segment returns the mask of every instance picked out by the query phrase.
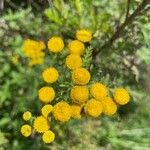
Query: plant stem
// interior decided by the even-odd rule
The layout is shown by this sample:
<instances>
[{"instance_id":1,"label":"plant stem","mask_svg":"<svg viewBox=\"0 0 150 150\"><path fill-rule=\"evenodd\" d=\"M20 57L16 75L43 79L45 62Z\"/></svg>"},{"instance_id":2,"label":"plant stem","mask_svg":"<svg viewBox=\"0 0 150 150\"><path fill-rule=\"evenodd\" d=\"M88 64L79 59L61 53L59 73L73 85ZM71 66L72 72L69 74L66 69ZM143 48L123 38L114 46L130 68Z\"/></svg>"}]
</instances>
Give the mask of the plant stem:
<instances>
[{"instance_id":1,"label":"plant stem","mask_svg":"<svg viewBox=\"0 0 150 150\"><path fill-rule=\"evenodd\" d=\"M107 49L111 47L114 41L119 38L122 34L126 26L127 26L134 21L134 20L137 16L141 15L141 13L144 9L150 2L150 0L143 0L141 3L132 14L128 16L129 10L128 10L127 9L127 13L126 17L127 16L124 22L119 26L118 27L116 30L116 31L112 36L99 50L100 51L93 51L93 60L94 58L94 57L105 49L107 48ZM128 6L129 4L129 3L127 4ZM128 7L128 9L129 9L129 5Z\"/></svg>"}]
</instances>

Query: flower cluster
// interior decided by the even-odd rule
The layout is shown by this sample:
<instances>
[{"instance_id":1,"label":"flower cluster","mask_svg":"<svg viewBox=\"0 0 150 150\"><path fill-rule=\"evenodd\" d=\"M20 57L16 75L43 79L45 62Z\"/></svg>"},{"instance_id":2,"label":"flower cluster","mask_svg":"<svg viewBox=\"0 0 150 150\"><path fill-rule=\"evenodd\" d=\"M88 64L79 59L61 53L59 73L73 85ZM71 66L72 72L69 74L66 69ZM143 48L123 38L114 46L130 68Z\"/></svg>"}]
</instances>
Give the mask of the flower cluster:
<instances>
[{"instance_id":1,"label":"flower cluster","mask_svg":"<svg viewBox=\"0 0 150 150\"><path fill-rule=\"evenodd\" d=\"M46 47L44 43L40 41L40 42L29 39L26 39L23 44L22 49L23 51L27 58L28 56L29 60L29 65L32 66L38 64L42 64L44 60L45 53L43 51Z\"/></svg>"},{"instance_id":2,"label":"flower cluster","mask_svg":"<svg viewBox=\"0 0 150 150\"><path fill-rule=\"evenodd\" d=\"M70 96L71 102L69 102L65 99L55 103L55 99L57 95L57 90L51 86L58 82L60 74L58 69L52 66L45 69L41 74L42 78L46 85L42 87L38 90L38 96L40 101L44 104L41 110L41 114L36 117L32 117L32 113L28 111L23 114L24 121L28 121L33 120L31 124L32 125L26 124L21 127L21 132L23 136L27 137L31 135L33 131L42 134L42 139L45 143L49 143L53 142L55 138L55 134L51 129L51 123L53 119L59 122L66 122L71 119L80 119L85 116L87 116L95 118L104 115L110 116L114 115L117 111L117 107L120 105L124 105L128 103L130 99L130 96L127 90L123 88L117 88L111 93L106 85L100 82L91 81L91 75L88 69L82 67L82 55L84 55L85 47L86 42L90 42L92 38L92 34L87 30L80 30L76 32L76 36L77 40L71 41L68 45L68 54L69 54L66 58L65 63L71 73L71 78L73 85L69 88L70 93L66 93ZM61 52L64 48L64 43L62 38L56 36L49 39L48 43L48 47L49 51L53 53L57 53ZM33 47L37 44L35 45L31 42ZM113 95L112 97L109 95Z\"/></svg>"}]
</instances>

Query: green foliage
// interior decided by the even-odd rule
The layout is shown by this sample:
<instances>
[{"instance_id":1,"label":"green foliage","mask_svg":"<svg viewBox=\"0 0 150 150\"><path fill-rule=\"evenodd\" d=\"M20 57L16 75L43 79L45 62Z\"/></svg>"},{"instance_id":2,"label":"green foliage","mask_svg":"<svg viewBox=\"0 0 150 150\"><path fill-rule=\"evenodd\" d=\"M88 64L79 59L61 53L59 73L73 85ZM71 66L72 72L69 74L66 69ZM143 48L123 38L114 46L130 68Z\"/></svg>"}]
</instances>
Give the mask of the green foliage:
<instances>
[{"instance_id":1,"label":"green foliage","mask_svg":"<svg viewBox=\"0 0 150 150\"><path fill-rule=\"evenodd\" d=\"M150 26L147 14L137 19L132 25L127 27L123 36L114 43L112 48L107 54L107 50L101 51L101 47L110 37L115 31L116 26L124 20L126 1L106 0L101 1L97 0L91 1L78 0L72 1L54 0L52 8L48 8L41 12L34 14L30 8L14 12L10 9L2 15L0 29L0 43L1 47L0 54L0 128L0 149L22 150L27 149L54 149L70 149L72 150L81 149L85 150L90 149L131 149L136 150L140 149L145 150L149 150L149 138L150 126L148 118L150 114L149 95L150 86L147 78L150 73L148 66L150 65L150 43L149 45L150 38L149 33ZM69 78L70 74L59 60L65 58L66 54L65 51L62 55L56 56L47 55L44 64L30 68L27 64L27 60L22 52L21 47L24 39L29 38L36 40L40 40L47 41L51 35L61 35L67 44L69 40L74 39L75 31L80 28L89 28L93 33L93 39L90 45L86 45L86 51L83 57L84 67L89 68L93 75L91 80L100 81L109 85L112 89L117 86L124 86L128 88L133 98L132 103L120 109L119 113L111 119L105 118L94 120L85 118L81 121L77 121L71 120L68 124L62 125L53 125L58 138L52 145L43 145L40 138L33 137L31 139L26 139L20 136L20 127L23 123L21 118L24 111L29 110L38 116L41 105L37 99L37 91L43 84L41 77L41 71L46 67L56 65L57 67L62 66L62 72L66 69L66 77ZM68 99L67 94L61 92L61 88L66 88L70 87L72 83L61 78L58 85L54 88L58 88L59 98ZM92 52L99 50L101 53L92 61ZM19 56L19 63L13 64L11 60L15 55ZM132 1L132 6L136 7L139 1ZM90 65L94 60L95 64ZM124 109L126 111L120 111Z\"/></svg>"}]
</instances>

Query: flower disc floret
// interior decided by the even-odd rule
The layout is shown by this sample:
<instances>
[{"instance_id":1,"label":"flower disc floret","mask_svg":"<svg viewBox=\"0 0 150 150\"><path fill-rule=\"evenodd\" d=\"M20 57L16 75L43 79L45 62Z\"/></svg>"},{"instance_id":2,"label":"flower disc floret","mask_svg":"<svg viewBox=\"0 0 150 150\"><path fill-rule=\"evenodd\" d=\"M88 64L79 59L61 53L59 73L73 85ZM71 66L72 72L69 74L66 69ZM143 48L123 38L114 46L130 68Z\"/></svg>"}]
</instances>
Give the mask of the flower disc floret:
<instances>
[{"instance_id":1,"label":"flower disc floret","mask_svg":"<svg viewBox=\"0 0 150 150\"><path fill-rule=\"evenodd\" d=\"M48 87L46 86L44 87L43 87L39 90L38 95L39 95L39 99L44 103L48 103L52 101L53 100L55 96L55 92L53 88L52 87Z\"/></svg>"},{"instance_id":2,"label":"flower disc floret","mask_svg":"<svg viewBox=\"0 0 150 150\"><path fill-rule=\"evenodd\" d=\"M21 129L21 134L26 137L29 137L31 135L32 131L32 129L30 125L26 124L22 126Z\"/></svg>"},{"instance_id":3,"label":"flower disc floret","mask_svg":"<svg viewBox=\"0 0 150 150\"><path fill-rule=\"evenodd\" d=\"M42 139L44 142L45 143L52 143L55 139L55 134L51 131L49 130L47 131L43 134Z\"/></svg>"},{"instance_id":4,"label":"flower disc floret","mask_svg":"<svg viewBox=\"0 0 150 150\"><path fill-rule=\"evenodd\" d=\"M71 108L72 112L71 117L75 119L80 119L81 117L81 115L82 107L78 105L73 104L75 105L71 105Z\"/></svg>"},{"instance_id":5,"label":"flower disc floret","mask_svg":"<svg viewBox=\"0 0 150 150\"><path fill-rule=\"evenodd\" d=\"M23 113L23 120L27 121L30 120L30 119L32 116L31 112L27 111Z\"/></svg>"},{"instance_id":6,"label":"flower disc floret","mask_svg":"<svg viewBox=\"0 0 150 150\"><path fill-rule=\"evenodd\" d=\"M71 108L69 104L64 101L60 101L62 102L58 102L54 107L52 112L55 119L62 122L66 122L70 119L71 115Z\"/></svg>"},{"instance_id":7,"label":"flower disc floret","mask_svg":"<svg viewBox=\"0 0 150 150\"><path fill-rule=\"evenodd\" d=\"M72 79L74 83L80 85L84 85L88 83L90 79L90 74L87 69L83 68L78 68L74 70L72 74Z\"/></svg>"},{"instance_id":8,"label":"flower disc floret","mask_svg":"<svg viewBox=\"0 0 150 150\"><path fill-rule=\"evenodd\" d=\"M103 110L102 103L101 102L94 99L89 100L85 105L84 108L86 114L90 116L95 118L96 117L100 116Z\"/></svg>"},{"instance_id":9,"label":"flower disc floret","mask_svg":"<svg viewBox=\"0 0 150 150\"><path fill-rule=\"evenodd\" d=\"M40 116L36 118L33 123L33 126L36 131L40 133L43 133L49 130L50 126L47 119L45 118L46 117Z\"/></svg>"},{"instance_id":10,"label":"flower disc floret","mask_svg":"<svg viewBox=\"0 0 150 150\"><path fill-rule=\"evenodd\" d=\"M84 53L85 47L83 43L77 40L74 40L70 42L68 46L69 50L69 52L70 54L81 55Z\"/></svg>"},{"instance_id":11,"label":"flower disc floret","mask_svg":"<svg viewBox=\"0 0 150 150\"><path fill-rule=\"evenodd\" d=\"M42 115L43 115L46 119L51 112L52 112L53 108L53 106L49 104L45 105L44 105L41 110Z\"/></svg>"},{"instance_id":12,"label":"flower disc floret","mask_svg":"<svg viewBox=\"0 0 150 150\"><path fill-rule=\"evenodd\" d=\"M123 88L119 88L115 89L115 90L113 94L114 99L116 102L117 103L121 105L124 105L128 103L130 99L130 96L127 90Z\"/></svg>"},{"instance_id":13,"label":"flower disc floret","mask_svg":"<svg viewBox=\"0 0 150 150\"><path fill-rule=\"evenodd\" d=\"M40 41L36 41L29 39L28 39L24 41L22 48L24 53L29 59L29 66L33 66L34 65L43 63L45 54L43 51L45 48L46 47L44 43Z\"/></svg>"},{"instance_id":14,"label":"flower disc floret","mask_svg":"<svg viewBox=\"0 0 150 150\"><path fill-rule=\"evenodd\" d=\"M52 83L57 81L59 76L59 74L57 70L58 69L53 68L55 67L50 67L46 69L45 69L42 74L43 80L48 83Z\"/></svg>"},{"instance_id":15,"label":"flower disc floret","mask_svg":"<svg viewBox=\"0 0 150 150\"><path fill-rule=\"evenodd\" d=\"M102 102L101 100L103 107L103 113L106 115L111 116L116 113L117 109L117 105L116 104L112 99L113 98L108 97L104 97L106 98L102 99Z\"/></svg>"},{"instance_id":16,"label":"flower disc floret","mask_svg":"<svg viewBox=\"0 0 150 150\"><path fill-rule=\"evenodd\" d=\"M56 53L61 52L64 48L64 43L61 37L55 36L51 38L50 38L48 42L48 47L49 51Z\"/></svg>"},{"instance_id":17,"label":"flower disc floret","mask_svg":"<svg viewBox=\"0 0 150 150\"><path fill-rule=\"evenodd\" d=\"M80 104L81 104L87 101L89 96L89 92L88 87L84 86L74 86L71 90L71 91L70 95L72 100L73 100L73 102Z\"/></svg>"},{"instance_id":18,"label":"flower disc floret","mask_svg":"<svg viewBox=\"0 0 150 150\"><path fill-rule=\"evenodd\" d=\"M84 42L88 42L91 41L92 37L92 35L90 31L83 29L82 30L78 30L76 33L76 38L80 41Z\"/></svg>"},{"instance_id":19,"label":"flower disc floret","mask_svg":"<svg viewBox=\"0 0 150 150\"><path fill-rule=\"evenodd\" d=\"M108 89L104 84L100 83L94 83L91 87L90 91L92 96L96 99L99 100L107 96L108 94Z\"/></svg>"},{"instance_id":20,"label":"flower disc floret","mask_svg":"<svg viewBox=\"0 0 150 150\"><path fill-rule=\"evenodd\" d=\"M82 66L82 60L80 56L72 54L71 54L67 56L66 61L65 63L68 68L70 69L74 69L78 68Z\"/></svg>"}]
</instances>

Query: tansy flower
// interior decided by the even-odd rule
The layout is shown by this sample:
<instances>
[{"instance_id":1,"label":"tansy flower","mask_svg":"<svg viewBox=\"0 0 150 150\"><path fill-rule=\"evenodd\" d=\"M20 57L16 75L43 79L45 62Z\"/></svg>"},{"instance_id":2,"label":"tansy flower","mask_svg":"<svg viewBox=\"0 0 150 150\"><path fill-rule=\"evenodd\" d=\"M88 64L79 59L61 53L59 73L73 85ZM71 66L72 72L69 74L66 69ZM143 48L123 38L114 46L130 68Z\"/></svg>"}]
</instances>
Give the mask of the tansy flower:
<instances>
[{"instance_id":1,"label":"tansy flower","mask_svg":"<svg viewBox=\"0 0 150 150\"><path fill-rule=\"evenodd\" d=\"M32 116L31 112L27 111L23 113L23 120L27 121L30 120L30 119Z\"/></svg>"},{"instance_id":2,"label":"tansy flower","mask_svg":"<svg viewBox=\"0 0 150 150\"><path fill-rule=\"evenodd\" d=\"M106 98L102 99L102 102L101 100L103 107L103 113L106 115L110 116L116 113L117 109L117 105L116 104L112 99L113 98L108 97L104 97Z\"/></svg>"},{"instance_id":3,"label":"tansy flower","mask_svg":"<svg viewBox=\"0 0 150 150\"><path fill-rule=\"evenodd\" d=\"M28 39L24 41L22 48L24 53L29 59L29 66L33 66L34 65L43 63L45 54L43 51L45 48L46 47L44 43L40 41L40 42L29 39Z\"/></svg>"},{"instance_id":4,"label":"tansy flower","mask_svg":"<svg viewBox=\"0 0 150 150\"><path fill-rule=\"evenodd\" d=\"M70 69L74 69L78 68L82 66L82 60L80 56L72 54L71 54L67 56L66 61L67 62L65 62L67 67Z\"/></svg>"},{"instance_id":5,"label":"tansy flower","mask_svg":"<svg viewBox=\"0 0 150 150\"><path fill-rule=\"evenodd\" d=\"M91 41L92 37L91 31L90 33L88 30L82 29L83 30L78 30L76 33L76 38L80 41L84 42L88 42Z\"/></svg>"},{"instance_id":6,"label":"tansy flower","mask_svg":"<svg viewBox=\"0 0 150 150\"><path fill-rule=\"evenodd\" d=\"M61 37L53 36L55 37L50 38L48 42L48 47L49 51L56 53L61 52L62 51L64 47L64 43Z\"/></svg>"},{"instance_id":7,"label":"tansy flower","mask_svg":"<svg viewBox=\"0 0 150 150\"><path fill-rule=\"evenodd\" d=\"M38 64L42 64L44 62L44 58L42 57L34 57L31 59L30 60L28 64L29 66L33 66Z\"/></svg>"},{"instance_id":8,"label":"tansy flower","mask_svg":"<svg viewBox=\"0 0 150 150\"><path fill-rule=\"evenodd\" d=\"M45 43L40 41L39 44L39 48L42 49L42 50L46 48L46 45L44 44Z\"/></svg>"},{"instance_id":9,"label":"tansy flower","mask_svg":"<svg viewBox=\"0 0 150 150\"><path fill-rule=\"evenodd\" d=\"M69 120L71 116L71 108L69 104L64 101L60 101L62 102L58 102L54 107L52 113L53 111L53 115L56 120L63 122L65 122Z\"/></svg>"},{"instance_id":10,"label":"tansy flower","mask_svg":"<svg viewBox=\"0 0 150 150\"><path fill-rule=\"evenodd\" d=\"M44 86L46 87L42 87L38 92L39 98L42 102L47 103L51 102L54 98L55 96L55 92L53 88L51 87Z\"/></svg>"},{"instance_id":11,"label":"tansy flower","mask_svg":"<svg viewBox=\"0 0 150 150\"><path fill-rule=\"evenodd\" d=\"M108 90L106 86L100 83L94 83L91 87L90 91L92 96L96 99L99 100L107 96L108 94Z\"/></svg>"},{"instance_id":12,"label":"tansy flower","mask_svg":"<svg viewBox=\"0 0 150 150\"><path fill-rule=\"evenodd\" d=\"M59 76L58 72L54 67L50 67L46 69L45 69L42 74L43 80L48 83L52 83L57 81Z\"/></svg>"},{"instance_id":13,"label":"tansy flower","mask_svg":"<svg viewBox=\"0 0 150 150\"><path fill-rule=\"evenodd\" d=\"M81 104L88 100L89 95L89 91L87 87L85 86L74 86L71 90L71 91L70 95L73 101L74 102L80 104Z\"/></svg>"},{"instance_id":14,"label":"tansy flower","mask_svg":"<svg viewBox=\"0 0 150 150\"><path fill-rule=\"evenodd\" d=\"M81 117L81 115L82 107L74 104L75 105L71 105L71 111L72 109L71 117L75 119L80 119Z\"/></svg>"},{"instance_id":15,"label":"tansy flower","mask_svg":"<svg viewBox=\"0 0 150 150\"><path fill-rule=\"evenodd\" d=\"M22 126L21 129L21 134L26 137L29 137L31 135L32 131L31 126L27 124L26 124Z\"/></svg>"},{"instance_id":16,"label":"tansy flower","mask_svg":"<svg viewBox=\"0 0 150 150\"><path fill-rule=\"evenodd\" d=\"M26 39L23 44L22 47L22 49L26 56L31 58L32 57L36 56L35 55L40 53L40 51L41 53L44 48L45 50L45 44L42 42L35 41L30 39Z\"/></svg>"},{"instance_id":17,"label":"tansy flower","mask_svg":"<svg viewBox=\"0 0 150 150\"><path fill-rule=\"evenodd\" d=\"M43 134L42 139L45 143L50 143L54 141L55 137L55 134L51 131L49 130L47 131Z\"/></svg>"},{"instance_id":18,"label":"tansy flower","mask_svg":"<svg viewBox=\"0 0 150 150\"><path fill-rule=\"evenodd\" d=\"M46 117L40 116L38 117L34 120L33 125L34 129L38 132L41 133L45 132L49 130L50 126L47 119L45 118Z\"/></svg>"},{"instance_id":19,"label":"tansy flower","mask_svg":"<svg viewBox=\"0 0 150 150\"><path fill-rule=\"evenodd\" d=\"M102 104L101 102L94 99L89 100L85 105L84 108L86 114L92 117L97 117L101 114L103 109Z\"/></svg>"},{"instance_id":20,"label":"tansy flower","mask_svg":"<svg viewBox=\"0 0 150 150\"><path fill-rule=\"evenodd\" d=\"M119 88L115 89L115 90L113 94L114 99L118 104L123 105L127 104L129 102L130 98L130 96L127 90L123 88Z\"/></svg>"},{"instance_id":21,"label":"tansy flower","mask_svg":"<svg viewBox=\"0 0 150 150\"><path fill-rule=\"evenodd\" d=\"M70 42L68 46L69 50L69 53L78 55L82 55L84 53L85 47L83 43L77 40L74 40Z\"/></svg>"},{"instance_id":22,"label":"tansy flower","mask_svg":"<svg viewBox=\"0 0 150 150\"><path fill-rule=\"evenodd\" d=\"M78 68L74 70L72 74L72 79L75 84L84 85L88 83L90 79L90 73L88 72L89 71L84 68Z\"/></svg>"},{"instance_id":23,"label":"tansy flower","mask_svg":"<svg viewBox=\"0 0 150 150\"><path fill-rule=\"evenodd\" d=\"M53 108L53 106L48 104L46 105L44 105L41 110L42 115L47 118L48 115L52 112Z\"/></svg>"}]
</instances>

